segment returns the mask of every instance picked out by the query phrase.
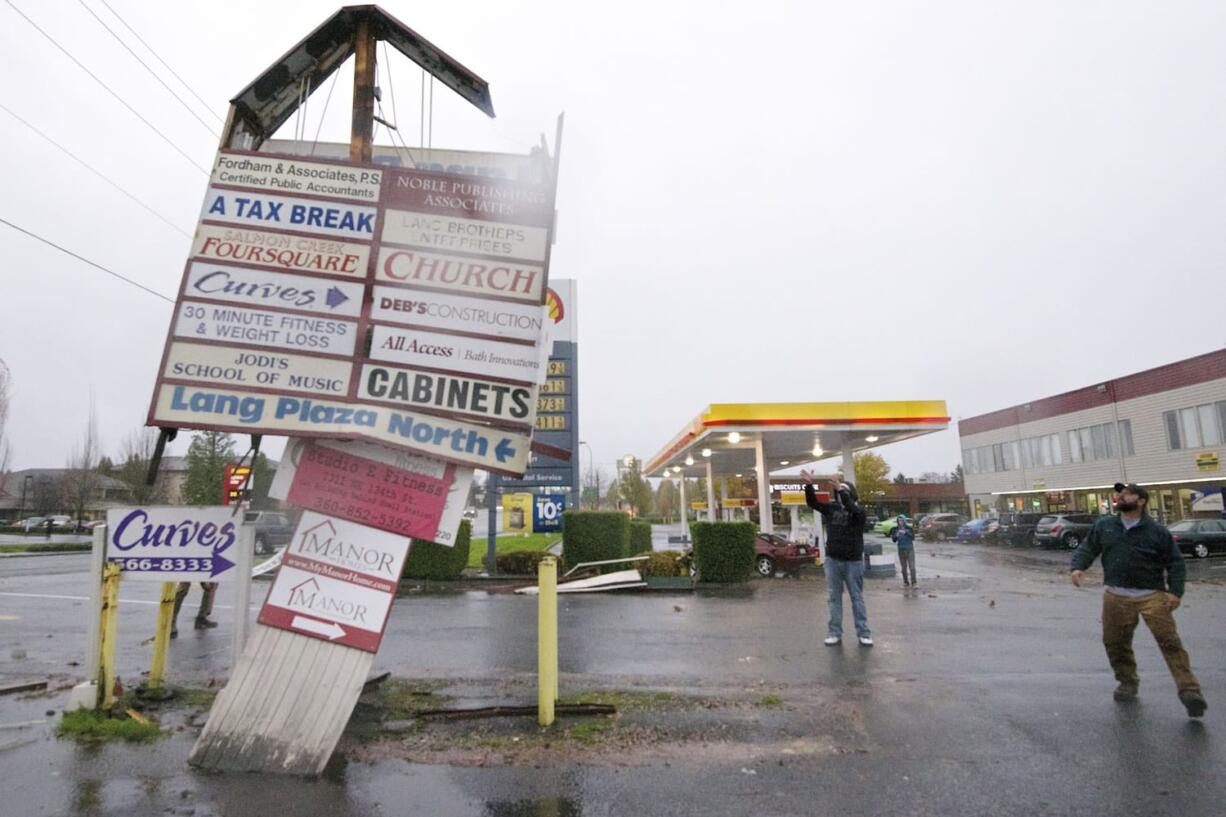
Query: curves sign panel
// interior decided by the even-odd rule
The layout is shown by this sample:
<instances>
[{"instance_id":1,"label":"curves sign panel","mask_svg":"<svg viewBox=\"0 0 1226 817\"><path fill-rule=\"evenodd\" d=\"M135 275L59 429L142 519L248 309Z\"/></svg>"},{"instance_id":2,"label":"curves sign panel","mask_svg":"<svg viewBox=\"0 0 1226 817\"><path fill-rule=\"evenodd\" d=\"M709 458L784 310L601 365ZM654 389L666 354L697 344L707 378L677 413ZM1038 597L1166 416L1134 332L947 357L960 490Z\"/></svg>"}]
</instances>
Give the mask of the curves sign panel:
<instances>
[{"instance_id":1,"label":"curves sign panel","mask_svg":"<svg viewBox=\"0 0 1226 817\"><path fill-rule=\"evenodd\" d=\"M216 159L182 281L148 415L149 425L249 433L361 438L461 465L518 477L526 469L546 357L548 261L553 222L553 187L533 182L238 151L223 151Z\"/></svg>"}]
</instances>

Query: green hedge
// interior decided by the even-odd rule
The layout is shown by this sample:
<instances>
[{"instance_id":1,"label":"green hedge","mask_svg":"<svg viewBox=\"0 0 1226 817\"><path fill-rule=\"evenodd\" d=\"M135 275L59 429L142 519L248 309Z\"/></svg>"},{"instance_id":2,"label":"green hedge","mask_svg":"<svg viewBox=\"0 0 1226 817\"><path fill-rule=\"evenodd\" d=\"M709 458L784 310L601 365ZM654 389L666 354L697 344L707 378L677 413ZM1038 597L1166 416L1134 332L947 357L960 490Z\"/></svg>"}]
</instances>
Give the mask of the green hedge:
<instances>
[{"instance_id":1,"label":"green hedge","mask_svg":"<svg viewBox=\"0 0 1226 817\"><path fill-rule=\"evenodd\" d=\"M639 563L639 568L645 576L689 576L689 560L684 553L677 551L659 551L649 553L649 558L644 567L643 563Z\"/></svg>"},{"instance_id":2,"label":"green hedge","mask_svg":"<svg viewBox=\"0 0 1226 817\"><path fill-rule=\"evenodd\" d=\"M572 567L582 562L598 561L623 558L628 555L630 536L630 517L622 512L565 511L563 521L563 561ZM624 565L602 566L602 572L623 569Z\"/></svg>"},{"instance_id":3,"label":"green hedge","mask_svg":"<svg viewBox=\"0 0 1226 817\"><path fill-rule=\"evenodd\" d=\"M470 521L462 520L454 547L447 547L436 543L413 539L401 578L435 580L454 580L459 578L468 561L471 538Z\"/></svg>"},{"instance_id":4,"label":"green hedge","mask_svg":"<svg viewBox=\"0 0 1226 817\"><path fill-rule=\"evenodd\" d=\"M700 578L704 582L746 582L752 574L754 563L756 526L746 522L698 522L691 525L692 539L694 546L694 555Z\"/></svg>"},{"instance_id":5,"label":"green hedge","mask_svg":"<svg viewBox=\"0 0 1226 817\"><path fill-rule=\"evenodd\" d=\"M629 543L628 556L635 556L652 551L652 527L650 523L637 520L632 520L629 526Z\"/></svg>"},{"instance_id":6,"label":"green hedge","mask_svg":"<svg viewBox=\"0 0 1226 817\"><path fill-rule=\"evenodd\" d=\"M538 566L540 561L547 556L552 555L545 551L516 551L496 555L497 572L501 575L520 576L536 576L538 572ZM563 572L559 564L559 576Z\"/></svg>"}]
</instances>

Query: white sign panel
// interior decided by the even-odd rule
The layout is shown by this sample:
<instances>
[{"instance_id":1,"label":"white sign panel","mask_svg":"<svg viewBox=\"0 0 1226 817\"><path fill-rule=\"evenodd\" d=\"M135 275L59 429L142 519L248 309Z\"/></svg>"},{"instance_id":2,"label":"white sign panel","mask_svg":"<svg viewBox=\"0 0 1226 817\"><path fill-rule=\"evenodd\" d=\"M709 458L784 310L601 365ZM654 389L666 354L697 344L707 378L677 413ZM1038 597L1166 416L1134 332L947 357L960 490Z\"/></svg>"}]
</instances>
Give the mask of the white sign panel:
<instances>
[{"instance_id":1,"label":"white sign panel","mask_svg":"<svg viewBox=\"0 0 1226 817\"><path fill-rule=\"evenodd\" d=\"M174 427L209 428L249 434L252 428L262 428L265 433L350 438L359 437L396 446L410 446L432 457L503 473L523 474L529 458L530 437L527 433L495 429L450 419L379 406L356 407L340 402L310 398L268 395L229 389L220 389L171 384L158 386L150 423Z\"/></svg>"},{"instance_id":2,"label":"white sign panel","mask_svg":"<svg viewBox=\"0 0 1226 817\"><path fill-rule=\"evenodd\" d=\"M473 298L385 286L374 286L370 316L371 320L536 342L541 338L543 327L543 310L541 306Z\"/></svg>"},{"instance_id":3,"label":"white sign panel","mask_svg":"<svg viewBox=\"0 0 1226 817\"><path fill-rule=\"evenodd\" d=\"M348 392L352 366L346 361L290 354L180 342L174 342L167 353L164 376L169 379L200 381L222 385L253 386L322 395L345 396Z\"/></svg>"},{"instance_id":4,"label":"white sign panel","mask_svg":"<svg viewBox=\"0 0 1226 817\"><path fill-rule=\"evenodd\" d=\"M415 285L458 292L471 295L505 297L532 304L541 303L545 286L545 274L543 266L513 261L506 262L456 257L425 251L391 247L380 249L376 266L376 279L384 282Z\"/></svg>"},{"instance_id":5,"label":"white sign panel","mask_svg":"<svg viewBox=\"0 0 1226 817\"><path fill-rule=\"evenodd\" d=\"M545 262L549 231L545 228L453 217L421 212L386 209L381 238L384 242L425 248L441 252L461 252L511 258L541 263Z\"/></svg>"},{"instance_id":6,"label":"white sign panel","mask_svg":"<svg viewBox=\"0 0 1226 817\"><path fill-rule=\"evenodd\" d=\"M180 305L174 333L176 337L237 343L304 352L313 352L341 356L353 355L356 336L356 322L298 315L247 308L233 307L184 301Z\"/></svg>"},{"instance_id":7,"label":"white sign panel","mask_svg":"<svg viewBox=\"0 0 1226 817\"><path fill-rule=\"evenodd\" d=\"M434 408L464 414L531 425L534 420L538 389L532 386L502 383L460 376L375 364L365 364L362 370L358 393L361 398L399 404L408 407Z\"/></svg>"},{"instance_id":8,"label":"white sign panel","mask_svg":"<svg viewBox=\"0 0 1226 817\"><path fill-rule=\"evenodd\" d=\"M370 253L370 245L326 238L298 236L250 229L241 229L218 225L202 224L197 228L192 251L193 257L215 261L276 268L292 272L311 272L339 276L362 277L366 274Z\"/></svg>"},{"instance_id":9,"label":"white sign panel","mask_svg":"<svg viewBox=\"0 0 1226 817\"><path fill-rule=\"evenodd\" d=\"M316 196L351 199L371 203L377 202L382 182L382 172L377 169L305 161L283 156L272 157L221 153L217 157L210 180L212 184L230 185L276 193L285 192Z\"/></svg>"},{"instance_id":10,"label":"white sign panel","mask_svg":"<svg viewBox=\"0 0 1226 817\"><path fill-rule=\"evenodd\" d=\"M370 353L372 359L423 367L443 369L484 376L503 378L531 383L536 383L543 368L542 351L532 346L376 325L373 329L373 338Z\"/></svg>"},{"instance_id":11,"label":"white sign panel","mask_svg":"<svg viewBox=\"0 0 1226 817\"><path fill-rule=\"evenodd\" d=\"M357 318L361 312L364 284L355 282L335 281L285 273L225 266L209 262L193 262L189 267L182 297L220 300L248 306L298 310L327 315Z\"/></svg>"},{"instance_id":12,"label":"white sign panel","mask_svg":"<svg viewBox=\"0 0 1226 817\"><path fill-rule=\"evenodd\" d=\"M210 187L207 193L201 217L204 221L221 222L246 226L270 228L336 236L341 238L372 239L377 209L369 206L327 202L254 192L227 190Z\"/></svg>"},{"instance_id":13,"label":"white sign panel","mask_svg":"<svg viewBox=\"0 0 1226 817\"><path fill-rule=\"evenodd\" d=\"M233 575L235 552L231 549L238 544L240 517L234 516L234 507L176 507L143 506L107 510L106 560L117 563L127 578L151 581L222 581Z\"/></svg>"},{"instance_id":14,"label":"white sign panel","mask_svg":"<svg viewBox=\"0 0 1226 817\"><path fill-rule=\"evenodd\" d=\"M302 516L290 544L282 555L282 562L259 617L261 623L376 652L409 547L407 538L306 510Z\"/></svg>"}]
</instances>

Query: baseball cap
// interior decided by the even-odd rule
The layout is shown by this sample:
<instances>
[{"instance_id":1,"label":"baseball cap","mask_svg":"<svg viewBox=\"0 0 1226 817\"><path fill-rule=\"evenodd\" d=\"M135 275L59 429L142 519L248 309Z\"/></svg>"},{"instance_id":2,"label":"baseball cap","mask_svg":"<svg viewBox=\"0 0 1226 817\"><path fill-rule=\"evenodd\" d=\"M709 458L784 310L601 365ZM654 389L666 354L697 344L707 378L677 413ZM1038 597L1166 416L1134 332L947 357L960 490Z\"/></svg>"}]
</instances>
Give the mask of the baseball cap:
<instances>
[{"instance_id":1,"label":"baseball cap","mask_svg":"<svg viewBox=\"0 0 1226 817\"><path fill-rule=\"evenodd\" d=\"M1127 491L1135 495L1141 499L1148 500L1149 498L1148 491L1143 487L1135 483L1130 483L1126 484L1121 482L1116 482L1113 487L1116 493Z\"/></svg>"}]
</instances>

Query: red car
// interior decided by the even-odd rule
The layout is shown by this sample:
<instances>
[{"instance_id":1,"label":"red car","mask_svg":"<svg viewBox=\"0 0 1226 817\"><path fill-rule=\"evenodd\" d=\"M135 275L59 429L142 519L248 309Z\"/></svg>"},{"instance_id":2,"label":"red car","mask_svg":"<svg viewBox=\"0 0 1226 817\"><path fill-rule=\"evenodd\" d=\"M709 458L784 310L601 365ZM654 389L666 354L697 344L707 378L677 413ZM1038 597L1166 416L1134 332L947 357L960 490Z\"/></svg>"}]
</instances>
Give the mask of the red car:
<instances>
[{"instance_id":1,"label":"red car","mask_svg":"<svg viewBox=\"0 0 1226 817\"><path fill-rule=\"evenodd\" d=\"M821 563L818 546L801 543L791 542L782 536L775 534L758 533L755 540L755 572L761 577L769 577L780 571L790 574L797 573L800 569L817 565Z\"/></svg>"}]
</instances>

